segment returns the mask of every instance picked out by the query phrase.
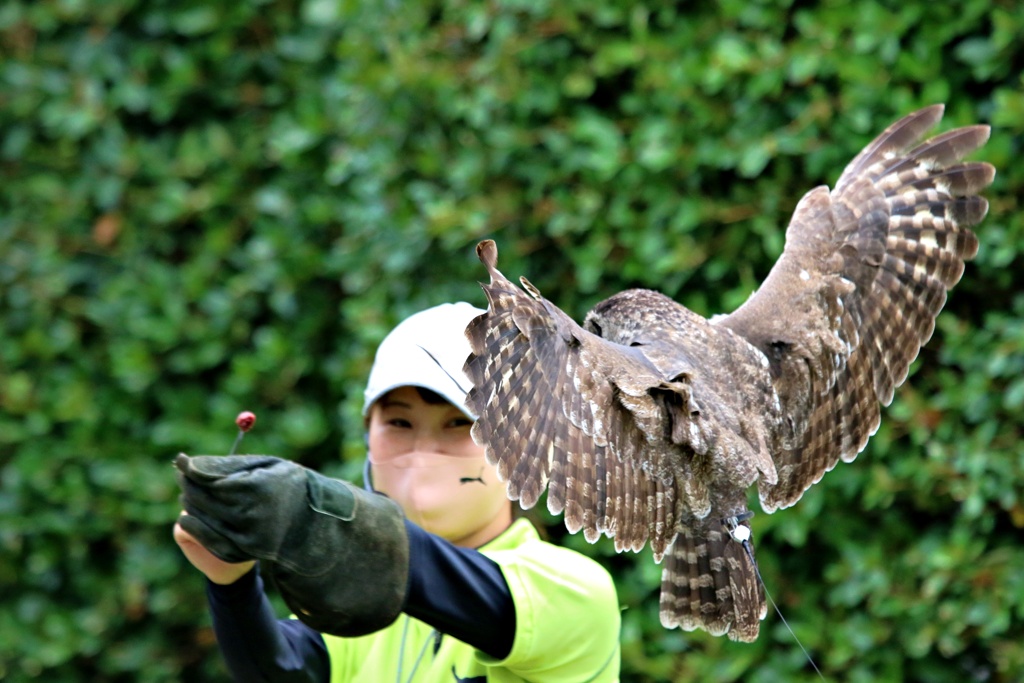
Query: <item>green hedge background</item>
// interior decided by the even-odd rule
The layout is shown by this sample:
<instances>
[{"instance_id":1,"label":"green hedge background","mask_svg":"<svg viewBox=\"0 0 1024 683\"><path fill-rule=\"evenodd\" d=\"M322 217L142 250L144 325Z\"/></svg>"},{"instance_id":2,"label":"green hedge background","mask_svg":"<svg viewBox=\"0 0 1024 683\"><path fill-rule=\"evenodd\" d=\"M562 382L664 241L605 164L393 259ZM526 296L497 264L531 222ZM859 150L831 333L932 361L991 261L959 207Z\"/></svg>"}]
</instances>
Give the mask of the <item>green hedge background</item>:
<instances>
[{"instance_id":1,"label":"green hedge background","mask_svg":"<svg viewBox=\"0 0 1024 683\"><path fill-rule=\"evenodd\" d=\"M484 303L473 245L484 237L497 239L506 275L524 274L579 320L596 301L631 285L660 289L702 314L729 311L747 297L781 251L788 216L805 190L834 181L846 162L887 123L927 103L948 103L942 129L984 121L994 126L990 144L977 156L997 165L989 217L979 228L981 248L873 440L856 462L833 471L794 508L754 519L763 578L790 623L829 681L1024 681L1024 274L1024 148L1024 17L1016 1L724 0L717 2L640 3L617 0L238 0L8 0L0 8L0 678L6 681L226 681L209 625L200 576L186 564L170 537L178 497L169 461L176 452L226 452L234 437L233 416L244 407L260 415L244 449L279 454L335 475L358 479L362 454L361 391L373 348L390 326L414 310L450 299ZM596 557L615 572L625 609L623 679L627 681L817 681L798 646L773 612L755 645L662 629L657 620L658 569L646 554L623 556L572 535L563 541Z\"/></svg>"}]
</instances>

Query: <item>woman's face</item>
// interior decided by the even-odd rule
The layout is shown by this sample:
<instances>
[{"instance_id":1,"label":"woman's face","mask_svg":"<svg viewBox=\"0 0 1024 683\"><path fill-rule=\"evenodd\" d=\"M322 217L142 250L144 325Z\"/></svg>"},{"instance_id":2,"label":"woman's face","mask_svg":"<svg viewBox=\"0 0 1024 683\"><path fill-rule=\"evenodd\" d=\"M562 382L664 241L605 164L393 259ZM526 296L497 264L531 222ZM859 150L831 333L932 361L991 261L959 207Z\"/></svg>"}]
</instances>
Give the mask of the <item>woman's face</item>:
<instances>
[{"instance_id":1,"label":"woman's face","mask_svg":"<svg viewBox=\"0 0 1024 683\"><path fill-rule=\"evenodd\" d=\"M483 448L473 441L470 432L473 421L454 405L446 402L428 404L415 387L401 387L387 393L374 403L369 414L369 452L374 488L398 502L411 521L457 545L477 547L495 537L511 523L511 504L493 466L486 462Z\"/></svg>"}]
</instances>

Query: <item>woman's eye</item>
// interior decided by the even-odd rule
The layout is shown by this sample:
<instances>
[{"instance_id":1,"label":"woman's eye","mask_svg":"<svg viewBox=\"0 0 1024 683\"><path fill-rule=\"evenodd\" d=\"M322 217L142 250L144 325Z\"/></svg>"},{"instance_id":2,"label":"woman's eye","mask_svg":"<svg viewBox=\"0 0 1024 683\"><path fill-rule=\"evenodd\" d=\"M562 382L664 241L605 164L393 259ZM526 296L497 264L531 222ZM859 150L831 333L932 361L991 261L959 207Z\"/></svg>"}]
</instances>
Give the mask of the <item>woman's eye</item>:
<instances>
[{"instance_id":1,"label":"woman's eye","mask_svg":"<svg viewBox=\"0 0 1024 683\"><path fill-rule=\"evenodd\" d=\"M411 423L407 420L403 418L392 418L386 422L391 426L401 428L411 428Z\"/></svg>"}]
</instances>

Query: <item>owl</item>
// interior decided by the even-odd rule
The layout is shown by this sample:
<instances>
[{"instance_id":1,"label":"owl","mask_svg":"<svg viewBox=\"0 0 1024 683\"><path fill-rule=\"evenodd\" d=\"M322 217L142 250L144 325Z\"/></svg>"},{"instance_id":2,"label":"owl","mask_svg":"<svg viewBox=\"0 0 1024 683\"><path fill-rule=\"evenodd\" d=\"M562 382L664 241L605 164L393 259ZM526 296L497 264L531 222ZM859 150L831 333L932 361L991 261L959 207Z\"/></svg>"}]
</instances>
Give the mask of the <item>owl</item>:
<instances>
[{"instance_id":1,"label":"owl","mask_svg":"<svg viewBox=\"0 0 1024 683\"><path fill-rule=\"evenodd\" d=\"M529 509L547 489L547 507L593 543L602 533L614 539L617 550L639 550L649 543L656 561L663 562L659 615L663 625L754 641L767 610L750 537L748 491L756 482L761 509L769 513L792 505L840 461L853 461L880 424L880 405L888 405L920 349L933 333L936 316L979 245L971 228L987 214L988 202L977 194L995 178L991 164L961 160L988 140L988 126L964 127L921 141L942 118L943 105L934 105L897 120L850 162L831 191L825 185L811 190L798 202L787 228L784 251L756 292L734 312L706 319L658 292L641 289L622 291L594 306L580 326L522 277L517 287L497 270L497 245L488 239L475 249L491 278L484 288L489 308L466 327L472 350L464 369L473 384L465 403L478 417L472 432L506 483L509 497Z\"/></svg>"}]
</instances>

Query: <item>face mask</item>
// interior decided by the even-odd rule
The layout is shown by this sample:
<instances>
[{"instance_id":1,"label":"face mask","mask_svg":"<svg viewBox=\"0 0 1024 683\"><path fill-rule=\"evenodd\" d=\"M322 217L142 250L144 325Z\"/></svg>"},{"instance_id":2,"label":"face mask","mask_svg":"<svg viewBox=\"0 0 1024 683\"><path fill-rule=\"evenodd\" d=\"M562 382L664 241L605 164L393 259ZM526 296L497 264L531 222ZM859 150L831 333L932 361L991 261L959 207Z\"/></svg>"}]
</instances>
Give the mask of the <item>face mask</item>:
<instances>
[{"instance_id":1,"label":"face mask","mask_svg":"<svg viewBox=\"0 0 1024 683\"><path fill-rule=\"evenodd\" d=\"M390 497L400 505L409 519L428 531L456 543L472 534L491 521L509 505L504 483L499 481L493 467L481 456L472 457L415 452L378 460L370 454L369 461L372 465L372 479L374 488Z\"/></svg>"}]
</instances>

